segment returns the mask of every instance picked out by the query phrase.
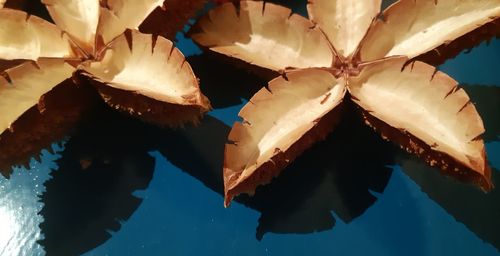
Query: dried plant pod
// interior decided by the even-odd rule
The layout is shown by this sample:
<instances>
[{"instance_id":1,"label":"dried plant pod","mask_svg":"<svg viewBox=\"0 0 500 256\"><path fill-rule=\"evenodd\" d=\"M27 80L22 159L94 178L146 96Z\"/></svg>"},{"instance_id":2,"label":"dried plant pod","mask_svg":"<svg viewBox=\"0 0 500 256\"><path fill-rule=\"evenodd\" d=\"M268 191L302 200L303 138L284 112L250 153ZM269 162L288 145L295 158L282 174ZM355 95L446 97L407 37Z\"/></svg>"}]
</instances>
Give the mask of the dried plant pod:
<instances>
[{"instance_id":1,"label":"dried plant pod","mask_svg":"<svg viewBox=\"0 0 500 256\"><path fill-rule=\"evenodd\" d=\"M361 40L365 35L368 28L376 16L379 14L381 6L381 0L359 0L355 1L349 0L309 0L307 7L310 19L321 27L339 54L344 57L348 57L355 52Z\"/></svg>"},{"instance_id":2,"label":"dried plant pod","mask_svg":"<svg viewBox=\"0 0 500 256\"><path fill-rule=\"evenodd\" d=\"M252 193L258 185L266 184L296 157L315 142L323 138L332 130L339 115L340 104L346 91L343 79L337 79L329 72L318 69L308 69L286 74L286 78L282 77L277 78L270 82L268 88L264 88L254 95L248 104L243 108L239 114L244 121L235 123L229 135L229 142L226 146L224 165L225 205L228 206L233 197L241 193Z\"/></svg>"},{"instance_id":3,"label":"dried plant pod","mask_svg":"<svg viewBox=\"0 0 500 256\"><path fill-rule=\"evenodd\" d=\"M145 35L135 31L123 33L127 28L137 28L151 11L161 5L163 1L130 1L112 0L106 1L47 0L43 1L59 28L48 22L24 12L8 9L0 9L0 110L3 114L0 118L0 169L5 176L13 164L26 164L30 157L63 136L96 105L96 99L104 100L113 107L138 116L144 120L162 125L178 126L188 122L196 122L210 107L208 100L200 92L197 80L183 56L168 40ZM99 93L82 78L82 73L101 82L96 82ZM102 34L96 35L98 29L114 42L104 46ZM106 21L101 14L102 9L114 19ZM16 6L23 2L8 1L7 5ZM83 72L90 70L93 74Z\"/></svg>"},{"instance_id":4,"label":"dried plant pod","mask_svg":"<svg viewBox=\"0 0 500 256\"><path fill-rule=\"evenodd\" d=\"M379 20L373 24L363 42L360 51L361 59L367 61L389 56L402 55L413 58L431 51L442 46L440 56L442 60L452 56L445 51L447 45L460 38L465 42L468 40L478 43L493 36L490 32L472 33L476 31L481 31L482 27L498 20L500 16L500 0L450 0L426 1L400 0L383 12L383 20ZM499 33L498 26L489 27L495 33ZM465 48L474 46L465 43ZM462 37L466 35L471 35L469 39ZM456 54L460 51L455 50L452 54ZM480 41L472 37L480 37Z\"/></svg>"},{"instance_id":5,"label":"dried plant pod","mask_svg":"<svg viewBox=\"0 0 500 256\"><path fill-rule=\"evenodd\" d=\"M43 57L55 57L53 58L75 57L72 46L67 36L62 33L62 31L52 24L35 16L31 16L24 12L10 9L0 9L0 38L0 59L7 60L23 59L32 60L36 60Z\"/></svg>"},{"instance_id":6,"label":"dried plant pod","mask_svg":"<svg viewBox=\"0 0 500 256\"><path fill-rule=\"evenodd\" d=\"M464 90L457 87L457 82L442 72L436 72L435 68L422 62L416 62L404 67L407 58L396 58L374 63L364 68L359 76L349 79L349 91L353 97L353 101L366 111L366 115L377 119L367 118L368 123L382 131L382 135L402 145L407 150L423 157L432 165L437 165L455 176L464 177L480 186L487 191L492 190L491 173L486 160L484 143L481 137L485 130L481 118ZM394 129L384 128L382 123Z\"/></svg>"},{"instance_id":7,"label":"dried plant pod","mask_svg":"<svg viewBox=\"0 0 500 256\"><path fill-rule=\"evenodd\" d=\"M465 181L473 182L487 192L493 187L482 138L484 127L480 117L464 91L456 89L456 81L422 63L413 63L415 71L401 70L402 65L410 60L421 59L437 63L500 33L499 18L500 0L400 0L391 6L379 17L381 1L310 0L308 6L310 21L295 16L286 8L257 1L240 1L238 5L227 3L220 5L199 21L191 32L192 37L197 43L213 52L235 60L243 60L259 68L281 73L288 67L294 67L296 72L314 67L323 67L331 59L330 65L320 69L332 73L335 77L344 79L354 101L362 107L365 121L380 132L384 138L393 140L405 149L425 159L429 164L441 167L445 172ZM243 174L241 163L231 162L235 167L225 168L226 203L235 195L241 193L252 193L256 185L266 183L286 165L273 158L267 163L253 168L259 170L249 176ZM311 35L315 29L323 34L331 54L323 54L323 58L307 58L307 62L301 61L303 66L297 65L297 60L282 53L282 46L304 41L300 39ZM231 154L230 159L248 159L256 161L244 151L237 151L237 142L231 151L226 150L226 157ZM287 26L296 20L301 24L313 24L314 28L307 30L291 29ZM233 129L235 134L245 133L248 125L237 123ZM280 101L269 96L268 109L273 112L272 102L281 107ZM304 149L299 147L289 158L280 158L290 161ZM319 45L313 53L322 52L323 39L318 39ZM296 103L290 102L288 107L294 109ZM246 106L245 115L251 115L250 110ZM288 36L291 30L295 36ZM301 43L301 47L307 46L307 43Z\"/></svg>"},{"instance_id":8,"label":"dried plant pod","mask_svg":"<svg viewBox=\"0 0 500 256\"><path fill-rule=\"evenodd\" d=\"M102 7L99 24L97 28L97 32L99 39L98 45L104 46L128 29L137 29L150 13L158 7L163 7L164 0L107 0L102 1L105 8Z\"/></svg>"},{"instance_id":9,"label":"dried plant pod","mask_svg":"<svg viewBox=\"0 0 500 256\"><path fill-rule=\"evenodd\" d=\"M170 124L175 126L180 121L191 121L196 122L201 115L210 109L210 104L199 88L198 82L191 68L180 51L174 47L172 42L167 39L143 34L137 31L127 31L108 45L107 49L103 51L99 61L86 63L82 67L84 74L101 83L98 87L103 86L108 86L118 90L110 90L102 89L101 92L110 92L110 94L103 95L108 104L135 115L148 117L155 112L160 115L153 118L147 118L151 121L156 120L161 124ZM161 108L167 108L162 110L154 106L144 107L139 107L140 100L137 100L136 95L140 95L152 99L152 105L168 103ZM168 111L169 106L176 106L177 111L182 111L184 106L186 109L196 109L196 111L188 111L182 114L192 114L192 116L185 116L186 120L181 120L174 118L179 115L170 115L172 111ZM118 97L117 93L122 95ZM129 97L127 101L125 97Z\"/></svg>"},{"instance_id":10,"label":"dried plant pod","mask_svg":"<svg viewBox=\"0 0 500 256\"><path fill-rule=\"evenodd\" d=\"M191 36L196 43L215 52L242 60L247 63L275 71L280 71L290 67L299 68L322 67L328 67L332 65L334 57L327 40L318 28L315 28L313 23L299 15L293 14L290 9L274 4L257 1L241 1L239 9L232 3L226 3L217 8L210 11L208 15L199 20L191 32Z\"/></svg>"},{"instance_id":11,"label":"dried plant pod","mask_svg":"<svg viewBox=\"0 0 500 256\"><path fill-rule=\"evenodd\" d=\"M74 40L78 42L78 45L88 53L93 53L96 30L99 20L100 5L98 0L41 0L46 6L50 15L59 28L69 34Z\"/></svg>"}]
</instances>

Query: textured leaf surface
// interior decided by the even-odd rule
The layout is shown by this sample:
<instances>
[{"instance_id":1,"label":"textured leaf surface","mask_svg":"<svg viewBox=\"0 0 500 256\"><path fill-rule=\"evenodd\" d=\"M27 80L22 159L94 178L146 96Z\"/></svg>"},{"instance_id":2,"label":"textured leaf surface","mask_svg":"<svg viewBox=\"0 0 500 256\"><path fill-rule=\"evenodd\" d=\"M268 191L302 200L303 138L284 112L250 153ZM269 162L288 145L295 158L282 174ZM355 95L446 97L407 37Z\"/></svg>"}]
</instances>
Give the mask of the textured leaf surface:
<instances>
[{"instance_id":1,"label":"textured leaf surface","mask_svg":"<svg viewBox=\"0 0 500 256\"><path fill-rule=\"evenodd\" d=\"M64 31L70 34L87 53L93 54L93 47L95 44L95 37L97 25L99 21L99 0L41 0L46 6L54 22Z\"/></svg>"},{"instance_id":2,"label":"textured leaf surface","mask_svg":"<svg viewBox=\"0 0 500 256\"><path fill-rule=\"evenodd\" d=\"M73 57L74 55L68 38L54 25L46 21L35 16L28 16L26 12L8 9L0 9L0 59L8 60L21 59L25 59L36 60L41 57Z\"/></svg>"},{"instance_id":3,"label":"textured leaf surface","mask_svg":"<svg viewBox=\"0 0 500 256\"><path fill-rule=\"evenodd\" d=\"M132 97L139 95L152 99L159 104L164 103L187 107L197 108L197 115L188 118L197 119L201 113L205 112L210 108L208 101L200 91L197 79L189 65L180 51L174 47L172 41L159 37L154 40L151 35L142 34L136 31L129 31L113 41L103 53L100 61L84 65L83 69L87 75L102 83L104 87L109 87L116 90L103 89L113 94L118 94L117 90ZM138 105L132 102L140 102L139 98L127 103L125 99L121 99L119 103L113 103L113 97L104 97L110 104L138 115L146 115L154 109L150 105L150 109L137 109ZM173 116L161 117L167 119ZM179 111L178 116L183 114Z\"/></svg>"},{"instance_id":4,"label":"textured leaf surface","mask_svg":"<svg viewBox=\"0 0 500 256\"><path fill-rule=\"evenodd\" d=\"M354 1L350 0L310 0L308 4L308 10L309 16L313 22L317 23L321 28L325 32L339 54L345 57L350 56L357 48L361 40L366 33L373 20L380 12L381 0L358 0Z\"/></svg>"},{"instance_id":5,"label":"textured leaf surface","mask_svg":"<svg viewBox=\"0 0 500 256\"><path fill-rule=\"evenodd\" d=\"M46 93L65 80L71 77L74 68L62 60L46 59L41 59L38 63L26 62L18 66L5 71L5 77L0 77L0 114L0 131L2 132L10 128L13 123L25 112L32 107L38 104L41 97Z\"/></svg>"},{"instance_id":6,"label":"textured leaf surface","mask_svg":"<svg viewBox=\"0 0 500 256\"><path fill-rule=\"evenodd\" d=\"M19 117L12 125L9 129L0 134L0 173L7 177L11 174L12 166L21 165L27 166L30 162L30 159L34 157L38 159L41 150L45 148L50 150L52 144L63 139L68 136L79 123L90 116L93 116L96 106L103 106L102 101L95 91L95 89L88 85L78 85L74 83L72 79L66 79L41 97L37 104L30 108Z\"/></svg>"},{"instance_id":7,"label":"textured leaf surface","mask_svg":"<svg viewBox=\"0 0 500 256\"><path fill-rule=\"evenodd\" d=\"M106 8L102 8L99 26L97 27L98 35L102 37L102 42L104 45L108 43L116 37L123 33L127 29L138 29L139 26L154 9L163 5L164 0L106 0L105 3ZM162 24L155 24L158 26L162 26Z\"/></svg>"},{"instance_id":8,"label":"textured leaf surface","mask_svg":"<svg viewBox=\"0 0 500 256\"><path fill-rule=\"evenodd\" d=\"M403 55L412 58L433 50L442 44L448 44L454 40L491 22L500 17L500 0L418 0L401 0L387 9L383 14L384 19L376 22L370 30L362 44L361 55L362 60L372 60L386 56Z\"/></svg>"},{"instance_id":9,"label":"textured leaf surface","mask_svg":"<svg viewBox=\"0 0 500 256\"><path fill-rule=\"evenodd\" d=\"M264 88L259 91L241 111L239 115L244 121L235 123L229 136L230 143L226 145L224 167L224 176L226 199L225 204L228 205L233 196L242 193L252 193L256 186L267 183L283 168L299 154L317 140L323 138L330 129L322 130L317 134L309 133L316 128L324 128L319 126L320 120L330 113L340 104L345 93L344 81L336 78L328 72L317 69L308 69L287 74L287 79L279 77L269 83L269 89ZM334 120L328 120L326 126L333 126Z\"/></svg>"},{"instance_id":10,"label":"textured leaf surface","mask_svg":"<svg viewBox=\"0 0 500 256\"><path fill-rule=\"evenodd\" d=\"M304 68L315 67L328 67L332 65L333 55L326 40L320 30L314 27L312 22L296 14L291 14L291 10L284 7L269 3L249 1L241 1L239 13L233 3L226 3L217 8L210 11L208 15L202 18L195 27L191 37L200 45L218 53L237 58L248 63L276 71L282 70L288 67Z\"/></svg>"},{"instance_id":11,"label":"textured leaf surface","mask_svg":"<svg viewBox=\"0 0 500 256\"><path fill-rule=\"evenodd\" d=\"M471 175L475 177L473 181L478 183L486 190L491 189L491 174L486 160L484 143L480 136L484 133L483 123L475 107L464 90L457 87L457 82L443 73L436 72L432 66L419 62L411 64L401 71L406 59L399 58L383 61L366 67L359 76L350 79L349 91L353 95L354 101L370 115L398 130L403 136L395 135L404 141L395 141L404 145L408 151L422 156L429 155L427 160L433 165L439 165L442 169L447 169L459 176L466 176ZM451 157L452 162L440 157L433 158L428 149ZM394 134L381 132L383 136L394 139ZM380 126L376 123L372 123L376 130ZM420 141L426 144L421 146Z\"/></svg>"}]
</instances>

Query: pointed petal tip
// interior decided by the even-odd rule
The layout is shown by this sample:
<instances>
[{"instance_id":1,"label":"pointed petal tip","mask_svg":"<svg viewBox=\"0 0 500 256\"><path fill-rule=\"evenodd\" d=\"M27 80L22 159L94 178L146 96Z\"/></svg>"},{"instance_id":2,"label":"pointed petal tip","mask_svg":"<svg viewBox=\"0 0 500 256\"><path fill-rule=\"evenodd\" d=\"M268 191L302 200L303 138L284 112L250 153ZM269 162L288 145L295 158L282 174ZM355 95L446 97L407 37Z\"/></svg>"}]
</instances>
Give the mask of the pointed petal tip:
<instances>
[{"instance_id":1,"label":"pointed petal tip","mask_svg":"<svg viewBox=\"0 0 500 256\"><path fill-rule=\"evenodd\" d=\"M479 185L484 192L487 193L491 192L495 187L495 186L491 178L491 173L492 171L489 165L487 165L484 173L481 177L478 185Z\"/></svg>"},{"instance_id":2,"label":"pointed petal tip","mask_svg":"<svg viewBox=\"0 0 500 256\"><path fill-rule=\"evenodd\" d=\"M224 208L229 208L229 207L232 201L233 197L234 196L230 196L226 194L224 200Z\"/></svg>"}]
</instances>

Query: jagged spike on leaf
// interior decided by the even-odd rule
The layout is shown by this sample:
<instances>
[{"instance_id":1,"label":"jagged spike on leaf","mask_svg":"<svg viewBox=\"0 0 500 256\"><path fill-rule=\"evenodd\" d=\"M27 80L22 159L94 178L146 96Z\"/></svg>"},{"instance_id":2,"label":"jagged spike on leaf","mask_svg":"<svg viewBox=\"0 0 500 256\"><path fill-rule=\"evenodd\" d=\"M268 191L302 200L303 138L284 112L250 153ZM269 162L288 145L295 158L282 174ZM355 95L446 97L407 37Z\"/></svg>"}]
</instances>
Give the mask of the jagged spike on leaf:
<instances>
[{"instance_id":1,"label":"jagged spike on leaf","mask_svg":"<svg viewBox=\"0 0 500 256\"><path fill-rule=\"evenodd\" d=\"M0 59L8 60L23 59L37 60L42 57L75 57L71 44L66 36L54 25L42 19L35 16L30 16L26 13L21 11L9 9L0 9Z\"/></svg>"},{"instance_id":2,"label":"jagged spike on leaf","mask_svg":"<svg viewBox=\"0 0 500 256\"><path fill-rule=\"evenodd\" d=\"M225 205L227 206L234 196L243 193L252 193L258 185L267 183L302 152L316 141L324 138L333 128L339 115L337 111L346 91L343 79L336 79L331 73L318 69L307 69L289 73L286 78L278 77L269 83L269 91L266 87L259 91L241 111L239 115L244 121L235 123L229 136L225 151L224 170L225 196Z\"/></svg>"},{"instance_id":3,"label":"jagged spike on leaf","mask_svg":"<svg viewBox=\"0 0 500 256\"><path fill-rule=\"evenodd\" d=\"M484 127L481 118L464 90L457 88L457 82L442 72L435 72L435 68L422 62L416 62L407 66L402 70L407 58L394 58L366 66L358 77L354 77L349 80L349 90L353 97L354 102L366 111L367 121L384 136L400 144L408 151L425 158L432 165L437 165L449 173L461 179L471 181L479 185L485 190L491 190L491 173L486 160L484 143L480 136L484 133Z\"/></svg>"},{"instance_id":4,"label":"jagged spike on leaf","mask_svg":"<svg viewBox=\"0 0 500 256\"><path fill-rule=\"evenodd\" d=\"M208 15L200 19L191 32L191 36L196 43L213 51L230 57L234 57L248 63L274 71L284 70L288 67L302 68L317 67L330 67L333 61L333 54L327 40L318 28L314 28L314 24L305 18L295 14L291 15L291 10L274 4L254 1L240 1L239 12L233 3L226 3L210 11Z\"/></svg>"},{"instance_id":5,"label":"jagged spike on leaf","mask_svg":"<svg viewBox=\"0 0 500 256\"><path fill-rule=\"evenodd\" d=\"M354 1L350 0L310 0L307 7L310 19L321 27L328 37L339 54L345 57L347 57L354 53L363 37L367 31L374 18L379 14L381 6L381 0L358 0Z\"/></svg>"},{"instance_id":6,"label":"jagged spike on leaf","mask_svg":"<svg viewBox=\"0 0 500 256\"><path fill-rule=\"evenodd\" d=\"M162 7L164 0L106 0L106 8L102 8L101 11L100 21L97 30L98 36L102 38L102 43L105 45L128 29L137 29L150 13L158 7ZM157 24L157 26L162 26L161 24Z\"/></svg>"},{"instance_id":7,"label":"jagged spike on leaf","mask_svg":"<svg viewBox=\"0 0 500 256\"><path fill-rule=\"evenodd\" d=\"M10 128L12 123L14 123L21 115L32 107L37 105L42 95L43 95L65 80L71 77L74 70L74 68L60 59L41 59L35 64L28 61L16 67L6 70L10 82L4 78L0 76L0 113L3 113L0 117L0 133Z\"/></svg>"},{"instance_id":8,"label":"jagged spike on leaf","mask_svg":"<svg viewBox=\"0 0 500 256\"><path fill-rule=\"evenodd\" d=\"M59 28L68 33L78 44L82 48L89 54L93 54L96 31L99 20L99 15L100 7L99 0L41 0L46 6L50 15Z\"/></svg>"},{"instance_id":9,"label":"jagged spike on leaf","mask_svg":"<svg viewBox=\"0 0 500 256\"><path fill-rule=\"evenodd\" d=\"M204 7L208 0L165 0L164 5L167 8L156 8L146 19L141 25L139 29L141 32L149 34L159 34L169 39L174 40L177 32L183 31L184 27L189 23L189 19L193 18L197 13L200 10ZM161 23L161 27L157 25Z\"/></svg>"},{"instance_id":10,"label":"jagged spike on leaf","mask_svg":"<svg viewBox=\"0 0 500 256\"><path fill-rule=\"evenodd\" d=\"M174 47L172 42L159 36L153 46L153 36L142 34L137 31L129 31L114 40L102 54L101 60L83 65L84 74L100 82L97 86L108 104L153 122L168 125L177 125L187 121L197 121L201 114L209 110L210 106L208 99L201 93L196 76L180 51Z\"/></svg>"},{"instance_id":11,"label":"jagged spike on leaf","mask_svg":"<svg viewBox=\"0 0 500 256\"><path fill-rule=\"evenodd\" d=\"M40 59L36 65L29 61L6 71L10 82L0 76L0 128L0 173L8 176L12 165L27 164L32 156L39 153L41 149L48 146L56 140L62 139L82 115L81 109L85 109L89 104L88 99L96 92L80 89L70 80L74 68L62 60L48 59Z\"/></svg>"},{"instance_id":12,"label":"jagged spike on leaf","mask_svg":"<svg viewBox=\"0 0 500 256\"><path fill-rule=\"evenodd\" d=\"M383 14L384 18L373 24L362 44L360 53L362 60L369 61L388 56L402 55L412 58L431 51L442 45L446 45L455 40L474 31L479 30L484 26L500 17L500 0L441 0L437 1L429 0L401 0L386 9ZM487 36L483 40L492 36L487 33L475 34L470 35L480 36ZM442 53L442 58L450 57ZM466 48L472 46L466 44Z\"/></svg>"}]
</instances>

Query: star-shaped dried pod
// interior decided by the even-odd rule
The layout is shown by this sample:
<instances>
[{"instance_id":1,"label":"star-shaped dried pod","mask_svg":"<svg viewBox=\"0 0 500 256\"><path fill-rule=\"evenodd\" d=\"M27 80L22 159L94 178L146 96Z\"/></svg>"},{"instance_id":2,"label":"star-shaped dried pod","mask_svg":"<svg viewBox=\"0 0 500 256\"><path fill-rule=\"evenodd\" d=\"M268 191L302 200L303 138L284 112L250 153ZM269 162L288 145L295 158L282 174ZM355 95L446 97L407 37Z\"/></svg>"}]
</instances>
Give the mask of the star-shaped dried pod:
<instances>
[{"instance_id":1,"label":"star-shaped dried pod","mask_svg":"<svg viewBox=\"0 0 500 256\"><path fill-rule=\"evenodd\" d=\"M239 114L243 121L234 124L226 146L224 166L225 202L226 207L235 195L254 192L256 186L267 183L300 154L316 141L324 138L335 126L347 102L354 102L360 109L365 122L376 130L386 139L396 142L404 149L421 157L432 166L439 166L445 173L475 184L487 191L492 189L491 172L487 162L484 143L481 136L484 132L483 122L465 91L457 87L457 82L450 77L418 59L439 63L474 45L499 33L500 0L399 0L380 14L381 0L310 0L308 6L309 20L291 12L285 7L258 1L242 1L238 4L226 3L212 10L197 22L191 33L192 38L201 46L219 55L233 58L254 69L281 75L255 94Z\"/></svg>"},{"instance_id":2,"label":"star-shaped dried pod","mask_svg":"<svg viewBox=\"0 0 500 256\"><path fill-rule=\"evenodd\" d=\"M200 91L197 79L181 52L168 39L140 33L136 30L154 9L165 7L162 0L110 0L106 1L90 0L43 0L55 24L49 22L21 11L6 8L0 9L0 65L1 69L0 86L0 144L2 155L0 159L0 169L8 168L10 164L18 164L15 159L20 159L34 153L34 145L51 142L48 135L52 128L65 126L68 119L77 119L83 115L79 111L85 107L80 104L89 104L92 92L77 85L90 79L105 102L121 111L127 112L144 120L164 126L178 126L188 122L197 122L203 113L210 109L209 101ZM25 144L29 150L21 149ZM55 123L48 123L44 120L49 120Z\"/></svg>"}]
</instances>

